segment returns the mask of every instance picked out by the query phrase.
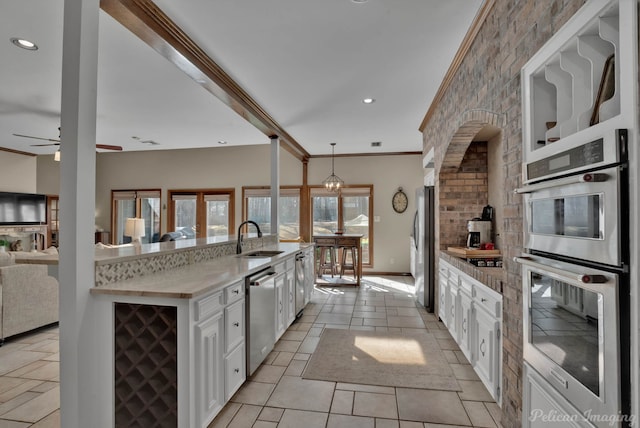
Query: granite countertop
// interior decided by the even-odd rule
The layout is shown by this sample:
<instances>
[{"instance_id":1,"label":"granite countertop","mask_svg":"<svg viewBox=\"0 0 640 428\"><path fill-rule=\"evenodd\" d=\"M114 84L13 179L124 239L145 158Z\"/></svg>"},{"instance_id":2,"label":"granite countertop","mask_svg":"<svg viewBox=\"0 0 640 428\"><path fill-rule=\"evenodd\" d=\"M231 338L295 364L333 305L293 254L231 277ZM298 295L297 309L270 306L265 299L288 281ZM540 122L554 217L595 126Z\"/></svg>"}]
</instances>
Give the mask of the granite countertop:
<instances>
[{"instance_id":1,"label":"granite countertop","mask_svg":"<svg viewBox=\"0 0 640 428\"><path fill-rule=\"evenodd\" d=\"M90 293L98 294L156 297L189 299L223 288L239 280L250 274L280 262L312 244L292 243L279 243L259 248L265 250L276 250L284 252L273 257L244 257L237 255L230 255L204 262L196 263L155 274L137 277L92 288Z\"/></svg>"}]
</instances>

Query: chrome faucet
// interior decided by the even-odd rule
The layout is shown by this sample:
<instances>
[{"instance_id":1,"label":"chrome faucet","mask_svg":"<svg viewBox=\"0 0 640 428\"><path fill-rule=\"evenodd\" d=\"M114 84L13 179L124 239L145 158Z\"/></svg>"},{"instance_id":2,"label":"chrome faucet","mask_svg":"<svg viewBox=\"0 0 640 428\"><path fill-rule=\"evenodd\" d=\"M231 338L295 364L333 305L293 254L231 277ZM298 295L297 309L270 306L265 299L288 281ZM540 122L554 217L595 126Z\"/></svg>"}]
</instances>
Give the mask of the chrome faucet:
<instances>
[{"instance_id":1,"label":"chrome faucet","mask_svg":"<svg viewBox=\"0 0 640 428\"><path fill-rule=\"evenodd\" d=\"M262 237L262 233L259 226L256 222L249 220L248 220L241 223L238 229L237 240L236 253L241 255L242 251L242 241L243 239L241 231L242 227L246 224L253 224L257 230L257 233L258 237Z\"/></svg>"}]
</instances>

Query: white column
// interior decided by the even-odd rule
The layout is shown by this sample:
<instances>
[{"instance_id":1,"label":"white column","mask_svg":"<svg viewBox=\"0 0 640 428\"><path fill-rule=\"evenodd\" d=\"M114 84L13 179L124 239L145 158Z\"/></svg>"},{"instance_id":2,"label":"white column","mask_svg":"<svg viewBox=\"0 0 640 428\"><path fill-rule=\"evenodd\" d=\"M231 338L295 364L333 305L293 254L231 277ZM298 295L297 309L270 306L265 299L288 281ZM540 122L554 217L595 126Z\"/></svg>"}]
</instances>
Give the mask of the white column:
<instances>
[{"instance_id":1,"label":"white column","mask_svg":"<svg viewBox=\"0 0 640 428\"><path fill-rule=\"evenodd\" d=\"M94 331L94 316L89 290L94 284L94 257L95 177L95 137L98 43L99 0L64 0L63 60L62 79L60 190L60 257L59 272L60 294L60 372L61 426L67 428L84 428L94 426L105 426L102 416L111 407L110 402L97 399L97 372L104 371Z\"/></svg>"},{"instance_id":2,"label":"white column","mask_svg":"<svg viewBox=\"0 0 640 428\"><path fill-rule=\"evenodd\" d=\"M280 180L279 169L280 151L279 138L276 136L271 136L271 185L270 183L271 191L271 233L277 236L279 231L279 194Z\"/></svg>"}]
</instances>

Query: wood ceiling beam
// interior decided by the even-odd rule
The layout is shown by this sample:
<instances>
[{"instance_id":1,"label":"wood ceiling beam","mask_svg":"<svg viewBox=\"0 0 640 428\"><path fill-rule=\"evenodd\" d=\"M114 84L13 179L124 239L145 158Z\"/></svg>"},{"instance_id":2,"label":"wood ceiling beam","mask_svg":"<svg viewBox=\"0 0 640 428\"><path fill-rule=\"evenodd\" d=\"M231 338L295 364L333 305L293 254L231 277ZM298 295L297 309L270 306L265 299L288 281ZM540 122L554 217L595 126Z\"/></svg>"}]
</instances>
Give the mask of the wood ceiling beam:
<instances>
[{"instance_id":1,"label":"wood ceiling beam","mask_svg":"<svg viewBox=\"0 0 640 428\"><path fill-rule=\"evenodd\" d=\"M267 136L277 135L284 149L300 160L308 159L309 153L292 137L218 65L176 24L151 0L101 0L99 7L181 70Z\"/></svg>"}]
</instances>

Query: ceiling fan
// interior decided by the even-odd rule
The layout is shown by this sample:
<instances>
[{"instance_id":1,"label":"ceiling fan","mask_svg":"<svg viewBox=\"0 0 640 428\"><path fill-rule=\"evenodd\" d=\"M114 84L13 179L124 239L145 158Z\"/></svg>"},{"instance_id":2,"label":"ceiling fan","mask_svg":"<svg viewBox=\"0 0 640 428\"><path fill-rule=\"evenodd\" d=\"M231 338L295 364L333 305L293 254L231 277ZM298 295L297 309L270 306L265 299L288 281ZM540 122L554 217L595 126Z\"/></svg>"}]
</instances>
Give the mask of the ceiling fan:
<instances>
[{"instance_id":1,"label":"ceiling fan","mask_svg":"<svg viewBox=\"0 0 640 428\"><path fill-rule=\"evenodd\" d=\"M52 143L46 144L36 144L30 145L35 147L48 146L60 146L60 139L55 139L45 138L14 133L13 135L19 137L35 139L39 140L48 141ZM124 149L120 146L101 144L96 144L96 148L99 149L121 151Z\"/></svg>"}]
</instances>

